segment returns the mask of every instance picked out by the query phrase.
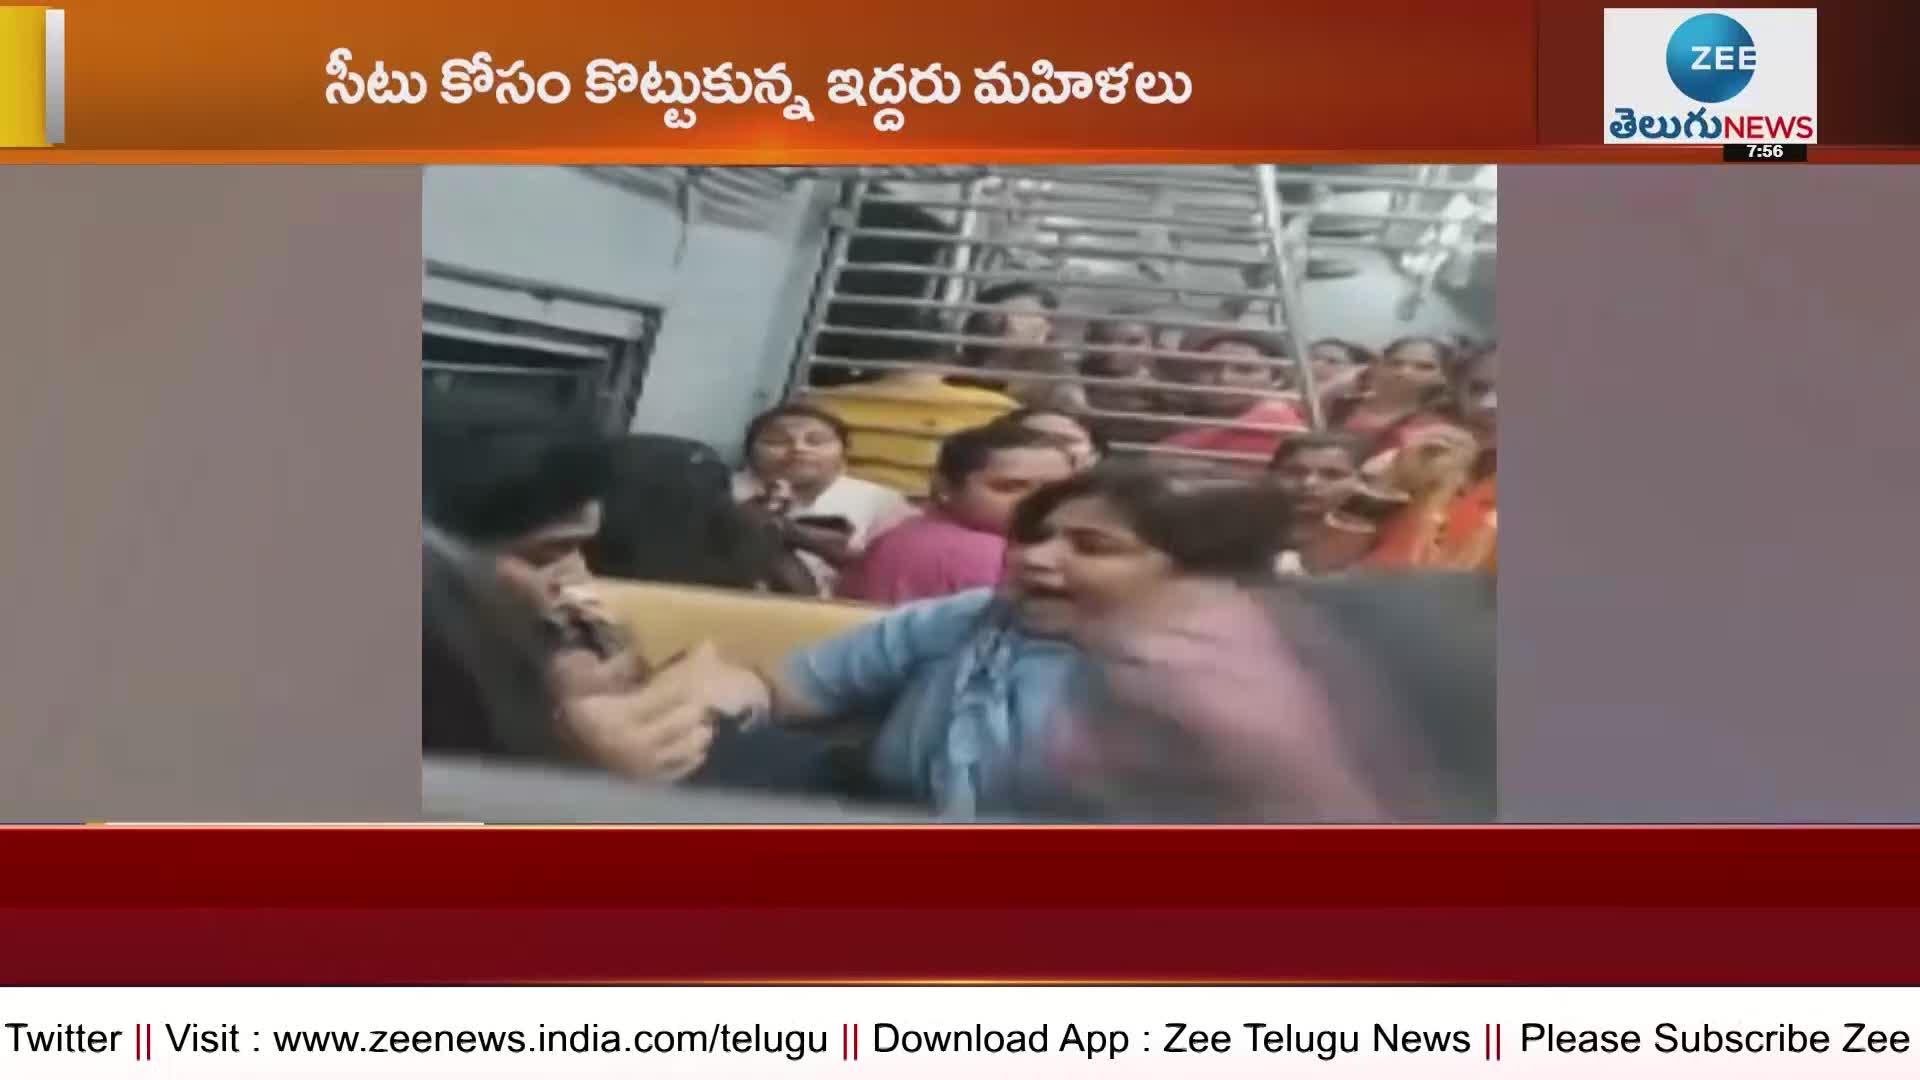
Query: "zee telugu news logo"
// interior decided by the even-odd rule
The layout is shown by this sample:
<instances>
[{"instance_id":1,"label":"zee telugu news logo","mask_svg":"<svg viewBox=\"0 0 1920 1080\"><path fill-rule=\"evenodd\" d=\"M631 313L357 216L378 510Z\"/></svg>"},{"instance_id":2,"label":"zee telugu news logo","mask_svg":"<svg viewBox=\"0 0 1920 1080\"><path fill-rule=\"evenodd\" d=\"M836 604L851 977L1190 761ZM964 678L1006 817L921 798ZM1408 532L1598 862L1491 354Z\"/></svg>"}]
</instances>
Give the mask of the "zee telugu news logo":
<instances>
[{"instance_id":1,"label":"zee telugu news logo","mask_svg":"<svg viewBox=\"0 0 1920 1080\"><path fill-rule=\"evenodd\" d=\"M1808 142L1814 137L1814 119L1809 115L1724 111L1714 108L1735 99L1752 84L1763 58L1748 28L1735 18L1721 13L1702 13L1686 19L1673 31L1665 49L1665 69L1674 89L1701 106L1684 116L1641 113L1626 107L1616 108L1608 133L1617 139L1749 142Z\"/></svg>"}]
</instances>

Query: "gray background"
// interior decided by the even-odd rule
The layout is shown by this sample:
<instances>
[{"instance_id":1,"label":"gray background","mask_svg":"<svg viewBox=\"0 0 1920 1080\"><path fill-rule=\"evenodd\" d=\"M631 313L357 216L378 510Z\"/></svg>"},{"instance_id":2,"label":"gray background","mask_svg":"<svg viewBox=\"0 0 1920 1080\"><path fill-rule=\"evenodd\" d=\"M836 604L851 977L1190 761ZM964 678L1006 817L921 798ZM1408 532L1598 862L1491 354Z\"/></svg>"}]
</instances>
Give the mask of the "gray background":
<instances>
[{"instance_id":1,"label":"gray background","mask_svg":"<svg viewBox=\"0 0 1920 1080\"><path fill-rule=\"evenodd\" d=\"M1920 728L1913 708L1920 516L1912 474L1920 458L1920 299L1913 288L1920 167L1716 166L1503 168L1498 299L1504 354L1500 621L1502 814L1520 820L1910 821L1920 816Z\"/></svg>"},{"instance_id":2,"label":"gray background","mask_svg":"<svg viewBox=\"0 0 1920 1080\"><path fill-rule=\"evenodd\" d=\"M0 505L0 817L11 819L403 820L419 815L419 458L420 184L416 169L101 167L0 167Z\"/></svg>"},{"instance_id":3,"label":"gray background","mask_svg":"<svg viewBox=\"0 0 1920 1080\"><path fill-rule=\"evenodd\" d=\"M13 819L404 820L418 815L418 469L421 197L416 169L0 168L1 486L7 527L0 545L0 817ZM1910 702L1916 513L1912 502L1920 306L1911 287L1920 170L1909 168L1555 166L1502 169L1500 320L1506 354L1501 723L1504 809L1515 820L1908 820L1920 815L1910 768L1920 744Z\"/></svg>"}]
</instances>

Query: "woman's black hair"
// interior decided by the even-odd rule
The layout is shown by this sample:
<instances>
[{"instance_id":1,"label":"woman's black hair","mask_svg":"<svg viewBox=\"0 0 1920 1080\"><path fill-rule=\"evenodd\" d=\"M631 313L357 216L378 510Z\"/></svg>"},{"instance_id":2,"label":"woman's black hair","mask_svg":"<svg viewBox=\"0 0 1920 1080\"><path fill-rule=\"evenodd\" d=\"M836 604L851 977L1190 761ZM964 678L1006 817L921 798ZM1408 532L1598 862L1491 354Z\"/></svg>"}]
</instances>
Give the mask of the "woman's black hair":
<instances>
[{"instance_id":1,"label":"woman's black hair","mask_svg":"<svg viewBox=\"0 0 1920 1080\"><path fill-rule=\"evenodd\" d=\"M1249 346L1269 358L1285 358L1292 355L1289 341L1285 335L1252 329L1232 330L1199 330L1188 335L1181 345L1181 351L1204 353L1225 344L1239 344Z\"/></svg>"},{"instance_id":2,"label":"woman's black hair","mask_svg":"<svg viewBox=\"0 0 1920 1080\"><path fill-rule=\"evenodd\" d=\"M800 403L787 403L762 412L751 420L746 429L743 448L750 461L753 448L767 427L776 421L785 418L796 418L816 421L831 429L844 449L850 444L850 432L846 424L838 417L820 408Z\"/></svg>"},{"instance_id":3,"label":"woman's black hair","mask_svg":"<svg viewBox=\"0 0 1920 1080\"><path fill-rule=\"evenodd\" d=\"M1386 446L1401 427L1415 418L1421 411L1446 404L1452 394L1451 387L1459 357L1458 351L1446 342L1432 336L1415 335L1397 338L1369 360L1383 360L1403 348L1417 344L1426 344L1434 349L1446 378L1441 385L1429 389L1414 411L1383 432L1368 449L1368 458ZM1364 394L1339 399L1329 404L1326 420L1333 425L1342 425L1358 408L1364 399ZM1372 373L1370 369L1362 373L1362 385L1371 388Z\"/></svg>"},{"instance_id":4,"label":"woman's black hair","mask_svg":"<svg viewBox=\"0 0 1920 1080\"><path fill-rule=\"evenodd\" d=\"M1284 503L1252 484L1178 477L1151 466L1128 463L1101 466L1038 490L1021 502L1016 510L1010 535L1018 543L1034 543L1046 538L1046 519L1067 502L1095 497L1109 504L1147 545L1167 555L1183 572L1223 577L1261 579L1270 578L1275 557L1285 546L1290 516Z\"/></svg>"},{"instance_id":5,"label":"woman's black hair","mask_svg":"<svg viewBox=\"0 0 1920 1080\"><path fill-rule=\"evenodd\" d=\"M1006 450L1045 448L1060 451L1059 442L1043 434L1002 419L982 426L962 431L948 437L941 443L935 467L936 476L949 488L956 489L964 486L969 478L986 467L995 453Z\"/></svg>"},{"instance_id":6,"label":"woman's black hair","mask_svg":"<svg viewBox=\"0 0 1920 1080\"><path fill-rule=\"evenodd\" d=\"M425 518L468 543L487 545L509 541L577 513L585 504L602 499L612 483L611 440L554 423L497 422L466 417L428 421L423 440L423 486Z\"/></svg>"},{"instance_id":7,"label":"woman's black hair","mask_svg":"<svg viewBox=\"0 0 1920 1080\"><path fill-rule=\"evenodd\" d=\"M1267 466L1269 470L1278 469L1290 459L1303 453L1319 450L1335 450L1345 454L1351 459L1357 470L1366 462L1366 447L1362 441L1346 433L1334 431L1317 431L1289 435L1281 441Z\"/></svg>"},{"instance_id":8,"label":"woman's black hair","mask_svg":"<svg viewBox=\"0 0 1920 1080\"><path fill-rule=\"evenodd\" d=\"M1086 343L1090 345L1112 345L1120 327L1141 325L1151 331L1158 331L1157 323L1146 308L1136 309L1123 309L1111 312L1089 323L1085 332Z\"/></svg>"},{"instance_id":9,"label":"woman's black hair","mask_svg":"<svg viewBox=\"0 0 1920 1080\"><path fill-rule=\"evenodd\" d=\"M600 533L585 549L590 568L599 576L740 589L771 588L775 591L818 592L786 550L776 527L734 503L730 469L713 449L696 441L657 435L631 435L613 444L614 486L603 501L604 515Z\"/></svg>"},{"instance_id":10,"label":"woman's black hair","mask_svg":"<svg viewBox=\"0 0 1920 1080\"><path fill-rule=\"evenodd\" d=\"M1000 305L1016 299L1027 297L1035 298L1049 311L1057 310L1060 300L1055 292L1041 284L1029 281L1011 281L994 284L980 290L974 302L984 305Z\"/></svg>"},{"instance_id":11,"label":"woman's black hair","mask_svg":"<svg viewBox=\"0 0 1920 1080\"><path fill-rule=\"evenodd\" d=\"M1339 349L1346 355L1348 363L1357 366L1363 366L1372 362L1374 355L1370 350L1354 342L1342 338L1331 337L1318 340L1312 343L1309 350L1327 346Z\"/></svg>"},{"instance_id":12,"label":"woman's black hair","mask_svg":"<svg viewBox=\"0 0 1920 1080\"><path fill-rule=\"evenodd\" d=\"M1450 369L1457 361L1458 349L1453 345L1437 337L1426 335L1411 335L1395 339L1382 349L1378 356L1383 359L1409 346L1424 344L1432 348L1435 352L1443 369Z\"/></svg>"},{"instance_id":13,"label":"woman's black hair","mask_svg":"<svg viewBox=\"0 0 1920 1080\"><path fill-rule=\"evenodd\" d=\"M979 305L994 306L1029 297L1036 299L1049 312L1057 310L1060 302L1056 293L1042 285L1026 281L1008 281L986 287L976 295L973 302ZM969 313L962 322L961 333L967 337L999 337L1005 333L1007 318L1004 312L995 310L976 310ZM993 344L970 342L960 346L959 364L969 367L981 367L999 347Z\"/></svg>"},{"instance_id":14,"label":"woman's black hair","mask_svg":"<svg viewBox=\"0 0 1920 1080\"><path fill-rule=\"evenodd\" d=\"M1096 452L1104 459L1110 452L1109 443L1093 420L1067 409L1041 407L1018 409L1002 417L1000 422L1024 427L1028 420L1038 417L1057 417L1069 420L1084 431Z\"/></svg>"}]
</instances>

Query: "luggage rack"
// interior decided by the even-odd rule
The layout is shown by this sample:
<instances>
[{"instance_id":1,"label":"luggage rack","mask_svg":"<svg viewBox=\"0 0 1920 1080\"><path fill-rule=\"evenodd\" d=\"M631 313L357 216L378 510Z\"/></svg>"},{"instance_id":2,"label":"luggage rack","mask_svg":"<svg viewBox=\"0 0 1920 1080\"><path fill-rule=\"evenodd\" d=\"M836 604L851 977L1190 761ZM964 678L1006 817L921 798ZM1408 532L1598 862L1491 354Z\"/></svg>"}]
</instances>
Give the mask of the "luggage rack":
<instances>
[{"instance_id":1,"label":"luggage rack","mask_svg":"<svg viewBox=\"0 0 1920 1080\"><path fill-rule=\"evenodd\" d=\"M1305 347L1316 339L1303 285L1359 273L1355 252L1382 252L1407 279L1396 313L1410 321L1433 293L1496 252L1494 171L1437 166L1107 166L779 170L837 182L841 190L789 385L790 396L849 373L908 369L981 376L959 362L888 359L888 349L907 345L950 354L997 341L963 332L968 315L991 308L977 301L982 289L1009 282L1038 283L1059 295L1054 317L1058 362L1046 370L1018 373L1020 382L1097 386L1109 381L1081 373L1072 356L1085 351L1084 329L1121 311L1156 328L1154 363L1196 359L1174 336L1208 331L1257 333L1285 344L1286 358L1272 361L1316 428L1324 423ZM1167 411L1148 416L1087 409L1088 417L1162 424L1169 434L1189 426L1270 429ZM1194 388L1156 375L1125 383L1134 389L1176 395ZM1148 442L1116 449L1170 453ZM1241 391L1251 403L1269 392Z\"/></svg>"}]
</instances>

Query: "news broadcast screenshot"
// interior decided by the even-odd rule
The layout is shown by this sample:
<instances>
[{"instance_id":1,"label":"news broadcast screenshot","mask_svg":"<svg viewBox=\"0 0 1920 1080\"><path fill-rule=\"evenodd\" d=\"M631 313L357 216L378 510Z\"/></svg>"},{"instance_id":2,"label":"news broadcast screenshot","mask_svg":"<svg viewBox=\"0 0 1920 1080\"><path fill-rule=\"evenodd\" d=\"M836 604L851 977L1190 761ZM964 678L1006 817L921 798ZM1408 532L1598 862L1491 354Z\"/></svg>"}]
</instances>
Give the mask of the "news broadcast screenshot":
<instances>
[{"instance_id":1,"label":"news broadcast screenshot","mask_svg":"<svg viewBox=\"0 0 1920 1080\"><path fill-rule=\"evenodd\" d=\"M0 4L0 1077L1195 1077L1911 1077L1920 1074L1920 713L1914 706L1920 596L1920 121L1910 77L1920 6L1865 2L1706 8L1560 0L971 4L281 2Z\"/></svg>"}]
</instances>

